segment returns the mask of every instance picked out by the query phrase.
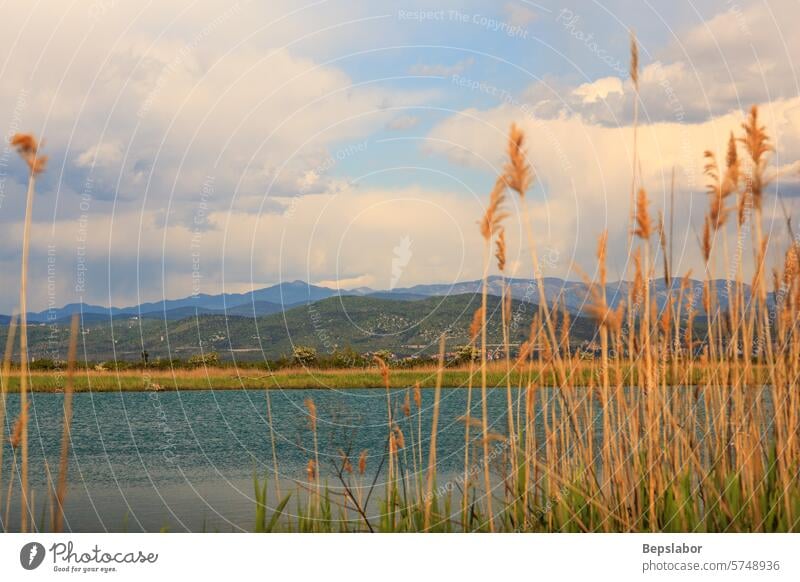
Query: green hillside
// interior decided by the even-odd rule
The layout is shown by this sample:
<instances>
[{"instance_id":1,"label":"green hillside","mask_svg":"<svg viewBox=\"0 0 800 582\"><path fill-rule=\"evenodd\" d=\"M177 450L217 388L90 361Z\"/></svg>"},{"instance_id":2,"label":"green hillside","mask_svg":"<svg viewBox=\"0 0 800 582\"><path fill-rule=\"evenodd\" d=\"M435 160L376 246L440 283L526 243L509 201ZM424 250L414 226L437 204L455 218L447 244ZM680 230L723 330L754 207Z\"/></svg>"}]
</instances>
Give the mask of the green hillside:
<instances>
[{"instance_id":1,"label":"green hillside","mask_svg":"<svg viewBox=\"0 0 800 582\"><path fill-rule=\"evenodd\" d=\"M353 296L333 297L258 318L205 315L173 321L127 318L110 321L87 321L80 338L81 348L87 360L139 360L143 347L151 358L186 358L201 351L217 351L221 357L253 360L274 359L291 354L294 345L312 346L321 354L348 347L360 352L388 350L399 356L435 353L439 335L446 330L449 349L465 344L473 314L480 304L480 295L466 294L448 297L432 297L415 301ZM30 329L31 355L37 358L63 359L67 347L68 335L66 322L61 321L53 325L37 325ZM515 300L512 304L512 344L527 340L531 319L538 307ZM502 343L500 323L500 298L488 296L489 344ZM594 324L583 318L574 318L571 323L572 342L591 339L595 330ZM2 335L7 333L4 325Z\"/></svg>"}]
</instances>

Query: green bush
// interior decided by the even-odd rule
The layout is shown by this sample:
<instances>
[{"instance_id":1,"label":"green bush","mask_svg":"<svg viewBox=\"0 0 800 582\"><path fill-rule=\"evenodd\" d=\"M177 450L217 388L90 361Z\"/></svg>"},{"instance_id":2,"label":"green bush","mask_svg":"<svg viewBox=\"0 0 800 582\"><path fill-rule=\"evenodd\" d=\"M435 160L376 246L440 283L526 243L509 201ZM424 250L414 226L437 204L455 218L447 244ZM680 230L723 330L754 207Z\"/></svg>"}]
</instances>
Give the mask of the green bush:
<instances>
[{"instance_id":1,"label":"green bush","mask_svg":"<svg viewBox=\"0 0 800 582\"><path fill-rule=\"evenodd\" d=\"M187 363L191 367L219 367L220 361L217 352L210 352L203 354L196 354L190 357Z\"/></svg>"},{"instance_id":2,"label":"green bush","mask_svg":"<svg viewBox=\"0 0 800 582\"><path fill-rule=\"evenodd\" d=\"M463 345L456 350L456 362L459 364L463 363L467 363L471 361L476 362L480 357L480 352L477 348L472 345Z\"/></svg>"},{"instance_id":3,"label":"green bush","mask_svg":"<svg viewBox=\"0 0 800 582\"><path fill-rule=\"evenodd\" d=\"M38 359L34 359L30 361L29 366L29 370L55 370L61 368L61 363L49 358L40 358Z\"/></svg>"},{"instance_id":4,"label":"green bush","mask_svg":"<svg viewBox=\"0 0 800 582\"><path fill-rule=\"evenodd\" d=\"M336 349L331 355L329 359L330 367L342 369L351 368L365 367L367 363L366 358L361 354L351 348Z\"/></svg>"},{"instance_id":5,"label":"green bush","mask_svg":"<svg viewBox=\"0 0 800 582\"><path fill-rule=\"evenodd\" d=\"M317 363L317 351L313 347L305 346L294 346L292 360L294 364L306 367L312 366Z\"/></svg>"}]
</instances>

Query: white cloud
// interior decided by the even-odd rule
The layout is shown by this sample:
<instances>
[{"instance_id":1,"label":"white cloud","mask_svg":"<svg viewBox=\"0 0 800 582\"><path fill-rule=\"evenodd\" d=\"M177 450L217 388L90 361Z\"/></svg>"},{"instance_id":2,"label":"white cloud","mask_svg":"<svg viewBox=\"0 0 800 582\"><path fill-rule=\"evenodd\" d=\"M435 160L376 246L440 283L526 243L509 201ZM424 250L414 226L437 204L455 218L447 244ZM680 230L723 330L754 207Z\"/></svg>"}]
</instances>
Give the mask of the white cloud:
<instances>
[{"instance_id":1,"label":"white cloud","mask_svg":"<svg viewBox=\"0 0 800 582\"><path fill-rule=\"evenodd\" d=\"M122 156L122 145L118 143L103 143L92 146L79 155L75 160L75 164L79 167L85 168L110 166L120 161Z\"/></svg>"},{"instance_id":2,"label":"white cloud","mask_svg":"<svg viewBox=\"0 0 800 582\"><path fill-rule=\"evenodd\" d=\"M776 0L767 4L756 2L726 5L719 13L708 20L686 28L675 30L673 38L665 47L647 45L647 38L640 38L641 73L640 77L641 119L650 122L662 121L695 122L747 108L750 104L790 98L800 93L800 85L795 55L800 54L800 39L786 23L795 22L800 14L795 0ZM536 112L541 116L556 117L578 113L590 122L617 125L629 123L633 115L632 85L626 74L586 82L576 86L563 79L538 83L528 89L527 95L537 100ZM607 87L615 86L613 91L598 91L601 82ZM624 86L625 92L617 90L620 84Z\"/></svg>"},{"instance_id":3,"label":"white cloud","mask_svg":"<svg viewBox=\"0 0 800 582\"><path fill-rule=\"evenodd\" d=\"M583 103L594 103L600 100L605 100L611 94L623 94L623 84L622 80L616 77L606 77L597 80L591 83L585 83L577 87L572 93L581 98Z\"/></svg>"},{"instance_id":4,"label":"white cloud","mask_svg":"<svg viewBox=\"0 0 800 582\"><path fill-rule=\"evenodd\" d=\"M314 283L319 286L340 290L348 290L363 287L368 287L373 284L375 280L373 276L368 274L364 274L358 276L341 279L320 280Z\"/></svg>"},{"instance_id":5,"label":"white cloud","mask_svg":"<svg viewBox=\"0 0 800 582\"><path fill-rule=\"evenodd\" d=\"M491 175L499 171L505 157L505 141L510 124L515 121L526 131L529 157L535 169L539 187L528 196L534 212L544 224L559 224L554 234L554 227L538 231L541 238L552 240L570 260L560 264L556 273L561 276L569 275L572 265L592 267L597 236L607 228L610 234L610 256L619 258L618 263L609 267L616 276L623 276L631 176L632 127L628 125L614 127L590 123L578 115L553 119L534 119L510 104L487 110L467 110L444 121L431 131L427 151L444 155L457 164L480 169ZM649 191L653 210L668 210L671 172L675 167L678 196L676 211L676 267L681 273L690 268L701 273L694 230L706 209L703 150L712 149L723 159L729 131L739 132L744 116L737 112L696 123L660 122L645 124L639 129L638 148L643 184ZM800 97L762 104L760 117L777 146L772 164L782 165L800 159ZM784 176L771 185L766 217L777 216L775 236L783 235L782 223L774 194L776 190L792 192L793 180Z\"/></svg>"},{"instance_id":6,"label":"white cloud","mask_svg":"<svg viewBox=\"0 0 800 582\"><path fill-rule=\"evenodd\" d=\"M410 187L393 190L380 189L354 190L297 198L285 214L211 211L207 219L217 225L215 229L189 229L172 221L157 223L155 216L130 210L114 215L91 215L85 225L65 218L54 223L40 222L34 223L31 268L31 280L46 280L49 244L56 250L55 294L51 296L47 285L32 285L30 303L34 309L44 309L50 300L59 306L80 299L91 303L124 306L165 297L183 297L194 293L240 292L288 280L302 279L333 287L350 288L366 285L378 289L388 289L396 273L397 246L404 240L413 241L412 251L404 257L399 285L404 286L436 281L446 283L481 277L482 240L476 223L484 209L485 200L479 197L467 198L456 192ZM509 264L528 264L526 255L521 251L521 225L514 219L508 219ZM82 233L86 240L82 255L85 259L87 284L82 292L76 292L76 238ZM21 222L16 222L0 232L2 248L11 247L21 234ZM0 266L8 275L7 285L13 289L18 256L0 257ZM557 231L566 225L554 217L552 225ZM513 211L516 203L512 199L508 207ZM547 225L537 221L537 229Z\"/></svg>"},{"instance_id":7,"label":"white cloud","mask_svg":"<svg viewBox=\"0 0 800 582\"><path fill-rule=\"evenodd\" d=\"M67 160L59 187L81 192L90 167L93 171L94 196L154 206L195 204L205 179L214 177L216 195L206 202L217 208L253 208L253 199L325 192L338 187L328 160L337 146L360 140L392 119L390 108L422 103L425 93L356 83L341 70L303 55L334 40L340 48L354 42L348 29L337 30L342 23L341 10L323 6L315 12L314 28L310 29L306 14L291 3L217 2L138 6L111 2L100 14L75 9L54 0L46 1L7 12L0 22L0 35L7 40L7 62L0 84L0 127L11 126L13 111L18 108L21 127L43 137L52 168ZM374 22L365 35L380 34L380 22ZM333 30L309 35L309 30L324 29L328 23ZM307 182L308 175L318 173L313 189ZM357 17L364 7L351 7L351 16ZM265 176L264 168L272 168L274 173Z\"/></svg>"}]
</instances>

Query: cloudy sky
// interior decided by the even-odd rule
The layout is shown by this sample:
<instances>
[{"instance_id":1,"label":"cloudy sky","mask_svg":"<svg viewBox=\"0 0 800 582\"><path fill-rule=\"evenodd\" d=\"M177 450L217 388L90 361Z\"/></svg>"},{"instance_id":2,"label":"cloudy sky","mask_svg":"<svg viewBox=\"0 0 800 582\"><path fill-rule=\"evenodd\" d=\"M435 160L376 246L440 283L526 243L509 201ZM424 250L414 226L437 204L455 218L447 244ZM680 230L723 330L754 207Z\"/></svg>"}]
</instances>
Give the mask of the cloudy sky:
<instances>
[{"instance_id":1,"label":"cloudy sky","mask_svg":"<svg viewBox=\"0 0 800 582\"><path fill-rule=\"evenodd\" d=\"M503 159L505 137L513 120L525 129L538 184L528 198L547 275L577 278L581 269L591 274L596 237L606 228L610 231L612 276L623 276L631 170L633 98L628 73L629 29L635 29L641 45L640 151L642 183L651 194L654 211L668 207L671 173L676 170L675 271L698 270L695 231L704 211L703 150L722 151L730 130L737 130L749 105L759 104L776 147L770 163L779 171L765 209L776 242L784 235L777 193L791 211L800 189L800 84L792 57L800 55L800 39L792 29L800 16L798 0L641 3L622 2L505 2L210 1L42 0L5 6L0 26L0 124L5 136L24 130L42 137L50 160L35 199L30 302L35 310L76 301L120 306L199 293L239 292L296 278L330 286L387 288L479 278L481 271L481 242L476 224ZM0 152L0 260L6 292L0 295L0 312L15 308L26 175L24 166L7 147ZM530 277L529 258L519 243L518 199L509 199L510 269L519 277Z\"/></svg>"}]
</instances>

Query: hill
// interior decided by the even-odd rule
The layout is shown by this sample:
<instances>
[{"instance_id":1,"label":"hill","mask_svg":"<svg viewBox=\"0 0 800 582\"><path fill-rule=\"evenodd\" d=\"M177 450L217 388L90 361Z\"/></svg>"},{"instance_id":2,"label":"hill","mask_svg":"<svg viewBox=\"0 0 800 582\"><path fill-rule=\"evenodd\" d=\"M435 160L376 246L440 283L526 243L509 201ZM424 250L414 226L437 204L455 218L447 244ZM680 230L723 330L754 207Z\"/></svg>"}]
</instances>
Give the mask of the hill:
<instances>
[{"instance_id":1,"label":"hill","mask_svg":"<svg viewBox=\"0 0 800 582\"><path fill-rule=\"evenodd\" d=\"M366 296L338 296L259 317L205 313L177 320L133 318L85 322L80 340L88 360L138 360L143 349L147 350L151 358L184 358L200 352L217 351L221 357L253 360L274 359L291 354L295 345L312 346L322 354L348 347L360 352L368 352L385 349L401 356L436 353L439 334L446 332L450 349L467 343L469 326L475 311L480 306L480 296L473 293L446 297L431 297L409 301ZM39 358L61 359L66 352L69 328L65 320L48 325L40 324L30 327L31 356ZM511 342L516 345L527 338L532 317L538 308L535 304L514 300L512 306ZM489 344L502 344L500 322L500 298L488 296ZM594 323L578 316L571 321L571 335L574 341L591 340L595 331Z\"/></svg>"}]
</instances>

